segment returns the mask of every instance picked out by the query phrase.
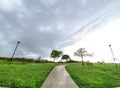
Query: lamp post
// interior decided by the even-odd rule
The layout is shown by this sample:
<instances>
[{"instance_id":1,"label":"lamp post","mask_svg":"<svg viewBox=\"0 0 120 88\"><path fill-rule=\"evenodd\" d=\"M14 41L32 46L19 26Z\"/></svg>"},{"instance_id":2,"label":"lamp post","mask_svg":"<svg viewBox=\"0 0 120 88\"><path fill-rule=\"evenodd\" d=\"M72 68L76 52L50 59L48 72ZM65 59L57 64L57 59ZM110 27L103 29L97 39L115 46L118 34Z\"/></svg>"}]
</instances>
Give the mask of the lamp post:
<instances>
[{"instance_id":1,"label":"lamp post","mask_svg":"<svg viewBox=\"0 0 120 88\"><path fill-rule=\"evenodd\" d=\"M10 65L12 61L16 51L18 46L20 43L20 41L18 41L14 51L10 60L9 66Z\"/></svg>"},{"instance_id":2,"label":"lamp post","mask_svg":"<svg viewBox=\"0 0 120 88\"><path fill-rule=\"evenodd\" d=\"M117 67L117 63L115 61L116 60L112 49L111 45L109 45L113 58L115 63L116 68Z\"/></svg>"}]
</instances>

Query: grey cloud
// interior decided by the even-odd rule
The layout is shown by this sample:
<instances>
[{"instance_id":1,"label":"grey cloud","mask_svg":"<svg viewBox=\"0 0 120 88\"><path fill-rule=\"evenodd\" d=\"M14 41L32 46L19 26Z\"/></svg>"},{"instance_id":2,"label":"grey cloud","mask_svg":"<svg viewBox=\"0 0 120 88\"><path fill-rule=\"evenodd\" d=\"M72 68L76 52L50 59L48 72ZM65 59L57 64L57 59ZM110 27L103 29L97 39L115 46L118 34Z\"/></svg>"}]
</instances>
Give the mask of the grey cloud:
<instances>
[{"instance_id":1,"label":"grey cloud","mask_svg":"<svg viewBox=\"0 0 120 88\"><path fill-rule=\"evenodd\" d=\"M10 54L13 50L17 41L21 41L19 49L17 53L16 52L16 56L22 56L22 57L26 56L31 53L38 55L44 56L48 56L51 50L55 48L60 42L69 37L80 30L80 28L81 28L92 20L93 20L98 17L102 14L107 10L109 10L110 5L112 1L112 0L64 0L19 0L20 4L14 2L15 6L10 8L13 9L8 11L0 6L0 35L1 35L0 39L3 43L0 44L0 50L1 48L0 55L3 56L9 56Z\"/></svg>"}]
</instances>

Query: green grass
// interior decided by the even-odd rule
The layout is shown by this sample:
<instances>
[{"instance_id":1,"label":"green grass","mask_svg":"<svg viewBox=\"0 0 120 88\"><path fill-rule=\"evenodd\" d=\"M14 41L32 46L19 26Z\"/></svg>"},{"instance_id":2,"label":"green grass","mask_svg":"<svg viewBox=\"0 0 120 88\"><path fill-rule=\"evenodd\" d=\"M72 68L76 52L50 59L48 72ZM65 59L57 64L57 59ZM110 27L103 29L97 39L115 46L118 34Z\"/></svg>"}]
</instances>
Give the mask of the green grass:
<instances>
[{"instance_id":1,"label":"green grass","mask_svg":"<svg viewBox=\"0 0 120 88\"><path fill-rule=\"evenodd\" d=\"M91 66L86 66L88 65L83 66L79 64L81 63L76 63L72 64L68 64L66 67L67 70L73 79L80 88L111 88L115 87L120 86L120 64L117 68L117 70L115 66L116 65L110 64L95 64Z\"/></svg>"},{"instance_id":2,"label":"green grass","mask_svg":"<svg viewBox=\"0 0 120 88\"><path fill-rule=\"evenodd\" d=\"M4 62L5 61L0 61L0 86L4 86L12 88L40 88L43 82L47 76L54 66L56 66L56 64L52 63L29 63L13 62L9 67L8 63Z\"/></svg>"}]
</instances>

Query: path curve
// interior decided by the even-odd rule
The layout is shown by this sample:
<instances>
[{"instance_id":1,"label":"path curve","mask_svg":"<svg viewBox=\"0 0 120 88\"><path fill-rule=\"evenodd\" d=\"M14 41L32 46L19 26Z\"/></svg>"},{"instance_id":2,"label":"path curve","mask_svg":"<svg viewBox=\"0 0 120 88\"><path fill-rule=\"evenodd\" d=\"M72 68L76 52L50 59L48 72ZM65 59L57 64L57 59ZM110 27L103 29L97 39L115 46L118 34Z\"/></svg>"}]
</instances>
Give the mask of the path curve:
<instances>
[{"instance_id":1,"label":"path curve","mask_svg":"<svg viewBox=\"0 0 120 88\"><path fill-rule=\"evenodd\" d=\"M44 82L41 88L79 88L72 79L68 73L65 68L65 65L59 65L61 66L56 66L50 73Z\"/></svg>"}]
</instances>

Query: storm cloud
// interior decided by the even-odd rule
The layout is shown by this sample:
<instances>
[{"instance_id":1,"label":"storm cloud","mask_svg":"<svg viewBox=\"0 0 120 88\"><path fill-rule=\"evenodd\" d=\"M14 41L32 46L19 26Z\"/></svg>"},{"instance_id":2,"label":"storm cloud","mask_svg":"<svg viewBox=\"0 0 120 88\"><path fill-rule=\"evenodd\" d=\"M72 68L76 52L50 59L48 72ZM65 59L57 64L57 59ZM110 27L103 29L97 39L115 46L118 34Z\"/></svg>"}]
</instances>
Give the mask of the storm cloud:
<instances>
[{"instance_id":1,"label":"storm cloud","mask_svg":"<svg viewBox=\"0 0 120 88\"><path fill-rule=\"evenodd\" d=\"M0 0L0 42L1 40L0 47L0 56L11 56L12 51L13 51L17 41L21 42L19 47L16 53L16 56L25 57L29 57L34 58L40 56L45 57L49 56L50 53L52 49L56 49L58 45L63 48L72 44L76 42L76 41L77 40L73 39L69 42L64 42L65 41L70 40L73 36L77 34L78 35L83 32L84 32L85 28L95 20L110 11L110 15L118 11L117 10L115 11L111 9L114 8L119 8L116 6L120 5L117 3L120 2L120 1L116 0L116 2L113 0ZM94 26L88 29L90 29L89 31L85 31L84 35L77 37L81 39L83 36L91 31L95 30L96 26L94 24ZM110 16L106 16L102 21L102 22L106 22ZM96 25L98 26L104 24L100 22ZM61 44L62 41L64 44Z\"/></svg>"}]
</instances>

